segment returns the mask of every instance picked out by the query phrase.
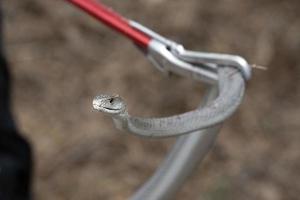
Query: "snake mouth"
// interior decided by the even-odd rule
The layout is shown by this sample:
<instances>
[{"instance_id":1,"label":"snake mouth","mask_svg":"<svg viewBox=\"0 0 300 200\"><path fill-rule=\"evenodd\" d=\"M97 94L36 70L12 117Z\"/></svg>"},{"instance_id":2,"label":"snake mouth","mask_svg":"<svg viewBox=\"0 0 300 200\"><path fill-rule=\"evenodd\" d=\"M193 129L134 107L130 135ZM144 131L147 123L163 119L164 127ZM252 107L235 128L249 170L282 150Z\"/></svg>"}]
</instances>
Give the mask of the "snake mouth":
<instances>
[{"instance_id":1,"label":"snake mouth","mask_svg":"<svg viewBox=\"0 0 300 200\"><path fill-rule=\"evenodd\" d=\"M102 108L110 111L119 111L120 109L111 108L107 107L104 107Z\"/></svg>"},{"instance_id":2,"label":"snake mouth","mask_svg":"<svg viewBox=\"0 0 300 200\"><path fill-rule=\"evenodd\" d=\"M108 114L113 115L117 115L121 113L122 111L122 109L116 108L106 107L102 107L100 110L105 113Z\"/></svg>"},{"instance_id":3,"label":"snake mouth","mask_svg":"<svg viewBox=\"0 0 300 200\"><path fill-rule=\"evenodd\" d=\"M115 108L104 106L96 102L94 102L93 105L94 109L99 110L97 111L107 112L111 112L116 113L122 109L116 108Z\"/></svg>"}]
</instances>

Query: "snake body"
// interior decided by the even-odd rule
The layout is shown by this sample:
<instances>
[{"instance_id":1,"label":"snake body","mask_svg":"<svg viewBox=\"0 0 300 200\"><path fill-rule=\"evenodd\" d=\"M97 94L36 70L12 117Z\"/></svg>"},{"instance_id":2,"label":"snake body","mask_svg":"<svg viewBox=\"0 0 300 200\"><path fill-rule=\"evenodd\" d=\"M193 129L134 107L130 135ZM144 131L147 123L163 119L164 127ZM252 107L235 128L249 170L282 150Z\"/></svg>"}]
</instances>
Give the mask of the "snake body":
<instances>
[{"instance_id":1,"label":"snake body","mask_svg":"<svg viewBox=\"0 0 300 200\"><path fill-rule=\"evenodd\" d=\"M218 71L219 81L218 83L219 93L218 97L213 101L204 107L200 108L181 114L167 117L157 118L147 118L131 116L127 111L125 102L121 97L114 95L100 95L95 98L93 102L94 108L111 116L117 128L123 130L128 131L137 135L148 137L163 137L176 136L207 128L222 122L230 116L231 116L241 103L244 94L245 86L245 81L242 75L234 68L225 66L227 67L220 67Z\"/></svg>"}]
</instances>

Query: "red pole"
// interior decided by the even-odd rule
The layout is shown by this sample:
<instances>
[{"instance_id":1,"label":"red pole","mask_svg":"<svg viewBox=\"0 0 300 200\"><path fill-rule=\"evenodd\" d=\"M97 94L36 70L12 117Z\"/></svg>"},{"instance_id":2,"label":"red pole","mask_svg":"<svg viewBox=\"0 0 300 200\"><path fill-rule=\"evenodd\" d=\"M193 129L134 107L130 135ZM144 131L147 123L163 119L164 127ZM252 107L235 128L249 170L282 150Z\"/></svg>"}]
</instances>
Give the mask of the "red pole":
<instances>
[{"instance_id":1,"label":"red pole","mask_svg":"<svg viewBox=\"0 0 300 200\"><path fill-rule=\"evenodd\" d=\"M65 0L68 1L79 8L83 10L103 23L121 33L133 41L140 46L146 49L151 39L150 37L139 31L131 27L126 19L121 16L109 8L100 3L96 2L93 0Z\"/></svg>"}]
</instances>

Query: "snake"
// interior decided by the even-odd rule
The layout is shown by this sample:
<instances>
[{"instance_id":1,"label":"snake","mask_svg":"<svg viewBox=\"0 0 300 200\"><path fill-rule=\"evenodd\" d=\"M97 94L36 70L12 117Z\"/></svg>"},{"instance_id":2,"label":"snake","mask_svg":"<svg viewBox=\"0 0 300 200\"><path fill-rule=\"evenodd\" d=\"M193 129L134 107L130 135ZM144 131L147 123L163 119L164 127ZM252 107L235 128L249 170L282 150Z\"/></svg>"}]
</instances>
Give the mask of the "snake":
<instances>
[{"instance_id":1,"label":"snake","mask_svg":"<svg viewBox=\"0 0 300 200\"><path fill-rule=\"evenodd\" d=\"M135 116L129 114L125 100L119 95L100 94L93 99L93 108L97 111L104 113L112 118L116 128L135 134L139 136L156 138L159 137L165 137L178 136L190 133L217 125L221 123L231 116L237 109L241 103L245 92L245 80L240 72L236 68L229 66L220 66L217 72L219 81L215 84L218 84L218 95L215 99L204 106L177 115L173 115L166 117L150 117L150 118Z\"/></svg>"}]
</instances>

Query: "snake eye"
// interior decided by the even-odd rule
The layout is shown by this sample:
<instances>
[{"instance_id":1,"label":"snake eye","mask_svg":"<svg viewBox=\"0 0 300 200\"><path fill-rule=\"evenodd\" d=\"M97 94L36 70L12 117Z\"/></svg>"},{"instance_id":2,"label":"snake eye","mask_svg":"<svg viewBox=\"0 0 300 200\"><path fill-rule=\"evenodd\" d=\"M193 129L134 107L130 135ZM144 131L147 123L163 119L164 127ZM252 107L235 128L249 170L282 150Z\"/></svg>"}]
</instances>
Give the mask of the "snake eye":
<instances>
[{"instance_id":1,"label":"snake eye","mask_svg":"<svg viewBox=\"0 0 300 200\"><path fill-rule=\"evenodd\" d=\"M112 98L108 101L111 103L113 103L114 99Z\"/></svg>"}]
</instances>

